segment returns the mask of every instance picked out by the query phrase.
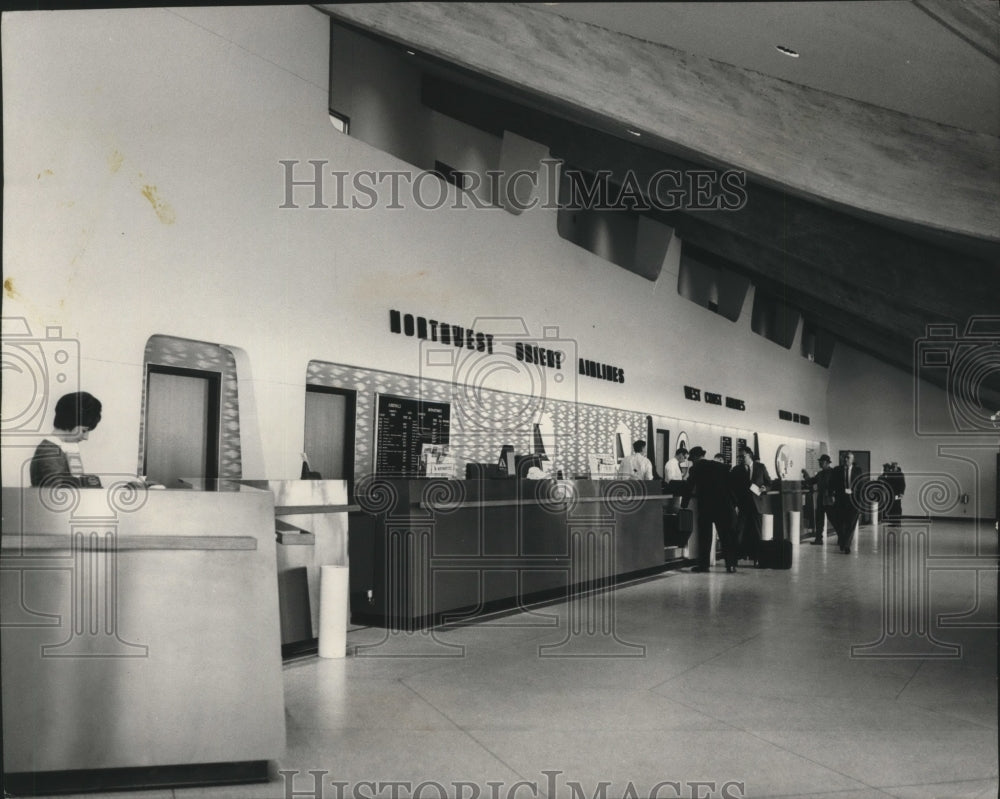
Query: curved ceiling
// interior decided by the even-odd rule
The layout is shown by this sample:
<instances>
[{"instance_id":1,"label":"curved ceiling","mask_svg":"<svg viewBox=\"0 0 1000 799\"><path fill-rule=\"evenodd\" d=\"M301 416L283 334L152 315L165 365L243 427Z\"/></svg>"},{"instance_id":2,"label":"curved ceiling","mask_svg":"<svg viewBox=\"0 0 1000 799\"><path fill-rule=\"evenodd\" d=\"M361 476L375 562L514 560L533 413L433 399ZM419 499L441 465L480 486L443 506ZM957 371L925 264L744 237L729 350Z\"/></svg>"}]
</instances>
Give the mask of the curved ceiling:
<instances>
[{"instance_id":1,"label":"curved ceiling","mask_svg":"<svg viewBox=\"0 0 1000 799\"><path fill-rule=\"evenodd\" d=\"M750 188L747 205L721 214L686 208L659 215L693 253L750 280L841 340L906 371L913 371L914 348L933 324L963 331L972 320L990 320L992 341L1000 334L1000 139L997 135L1000 28L996 0L891 0L887 2L574 4L376 3L316 6L340 23L395 49L424 72L423 101L430 108L485 130L502 129L548 146L554 156L587 171L608 170L616 181L638 176L641 186L664 170L686 171L703 167L743 170ZM979 392L993 406L1000 406L1000 373L992 373ZM777 52L777 43L800 52L797 59Z\"/></svg>"},{"instance_id":2,"label":"curved ceiling","mask_svg":"<svg viewBox=\"0 0 1000 799\"><path fill-rule=\"evenodd\" d=\"M639 135L644 146L676 155L695 157L712 166L744 171L749 179L817 202L920 231L1000 245L1000 137L952 127L644 39L564 16L575 7L530 5L422 2L317 6L335 18L504 89L508 89L567 118L627 140ZM730 8L728 3L657 3L641 13L669 14L691 5ZM770 8L770 3L747 3L753 9ZM977 51L955 35L963 50Z\"/></svg>"},{"instance_id":3,"label":"curved ceiling","mask_svg":"<svg viewBox=\"0 0 1000 799\"><path fill-rule=\"evenodd\" d=\"M534 8L638 38L909 115L973 131L1000 135L1000 5L992 0L858 0L854 2L700 2L546 3ZM779 45L797 52L797 57L781 54Z\"/></svg>"}]
</instances>

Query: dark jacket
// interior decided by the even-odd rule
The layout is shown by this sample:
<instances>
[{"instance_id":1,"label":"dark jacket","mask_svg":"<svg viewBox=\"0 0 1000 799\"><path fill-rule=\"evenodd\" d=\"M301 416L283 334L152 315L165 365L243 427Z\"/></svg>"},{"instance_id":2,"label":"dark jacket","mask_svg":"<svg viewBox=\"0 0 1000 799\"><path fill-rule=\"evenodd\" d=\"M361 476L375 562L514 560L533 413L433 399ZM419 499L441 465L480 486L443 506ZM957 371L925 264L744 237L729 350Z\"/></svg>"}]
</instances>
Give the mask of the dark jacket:
<instances>
[{"instance_id":1,"label":"dark jacket","mask_svg":"<svg viewBox=\"0 0 1000 799\"><path fill-rule=\"evenodd\" d=\"M822 506L833 506L835 499L835 495L831 483L831 476L834 470L832 469L821 469L814 477L806 478L804 482L808 485L816 487Z\"/></svg>"},{"instance_id":2,"label":"dark jacket","mask_svg":"<svg viewBox=\"0 0 1000 799\"><path fill-rule=\"evenodd\" d=\"M725 464L703 458L694 462L690 468L687 480L687 491L698 500L698 514L705 514L712 518L730 518L735 510L736 500L729 477L729 469Z\"/></svg>"},{"instance_id":3,"label":"dark jacket","mask_svg":"<svg viewBox=\"0 0 1000 799\"><path fill-rule=\"evenodd\" d=\"M831 470L830 482L833 489L836 504L850 503L853 498L855 504L860 508L860 498L856 496L863 487L864 477L859 466L855 463L851 468L849 476L845 479L844 466L837 466ZM848 495L845 490L850 486L852 494Z\"/></svg>"},{"instance_id":4,"label":"dark jacket","mask_svg":"<svg viewBox=\"0 0 1000 799\"><path fill-rule=\"evenodd\" d=\"M738 464L731 469L730 476L731 484L739 505L743 508L747 508L752 504L758 513L764 513L764 494L772 481L765 466L759 461L754 461L750 472L743 464ZM755 485L760 489L760 493L755 495L750 489L751 484Z\"/></svg>"},{"instance_id":5,"label":"dark jacket","mask_svg":"<svg viewBox=\"0 0 1000 799\"><path fill-rule=\"evenodd\" d=\"M55 443L46 439L41 442L36 449L30 464L30 480L32 486L47 486L101 487L99 479L93 475L75 475L71 473L68 458L64 451Z\"/></svg>"},{"instance_id":6,"label":"dark jacket","mask_svg":"<svg viewBox=\"0 0 1000 799\"><path fill-rule=\"evenodd\" d=\"M889 486L894 496L904 496L906 485L904 473L895 471L886 473L883 476L885 481Z\"/></svg>"}]
</instances>

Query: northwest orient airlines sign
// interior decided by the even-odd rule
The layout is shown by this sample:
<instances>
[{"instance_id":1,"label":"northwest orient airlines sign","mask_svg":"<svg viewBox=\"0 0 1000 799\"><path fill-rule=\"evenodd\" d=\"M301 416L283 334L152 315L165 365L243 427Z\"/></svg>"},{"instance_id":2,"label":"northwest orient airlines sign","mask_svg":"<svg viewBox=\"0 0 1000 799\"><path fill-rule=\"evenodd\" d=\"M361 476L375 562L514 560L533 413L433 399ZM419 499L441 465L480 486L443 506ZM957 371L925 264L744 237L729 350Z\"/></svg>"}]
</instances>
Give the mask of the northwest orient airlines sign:
<instances>
[{"instance_id":1,"label":"northwest orient airlines sign","mask_svg":"<svg viewBox=\"0 0 1000 799\"><path fill-rule=\"evenodd\" d=\"M491 355L500 347L512 349L517 360L558 371L563 371L573 366L566 362L566 349L546 345L547 339L525 341L509 335L500 336L437 320L402 312L394 309L389 312L390 332L422 340L426 340ZM577 372L584 376L619 383L625 383L625 374L622 368L578 357L577 362Z\"/></svg>"}]
</instances>

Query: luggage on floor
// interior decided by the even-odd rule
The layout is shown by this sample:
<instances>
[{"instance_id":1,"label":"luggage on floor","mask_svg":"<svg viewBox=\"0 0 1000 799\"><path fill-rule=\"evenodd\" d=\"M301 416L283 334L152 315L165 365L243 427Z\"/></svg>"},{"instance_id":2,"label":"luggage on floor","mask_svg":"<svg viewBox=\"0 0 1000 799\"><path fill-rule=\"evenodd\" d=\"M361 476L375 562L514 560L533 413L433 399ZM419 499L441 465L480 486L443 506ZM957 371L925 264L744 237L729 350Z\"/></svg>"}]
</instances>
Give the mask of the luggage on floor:
<instances>
[{"instance_id":1,"label":"luggage on floor","mask_svg":"<svg viewBox=\"0 0 1000 799\"><path fill-rule=\"evenodd\" d=\"M780 539L773 540L762 540L758 542L755 562L756 568L785 569L791 568L792 560L792 544L790 540Z\"/></svg>"},{"instance_id":2,"label":"luggage on floor","mask_svg":"<svg viewBox=\"0 0 1000 799\"><path fill-rule=\"evenodd\" d=\"M664 514L664 546L685 548L693 530L693 510L686 508L680 508Z\"/></svg>"}]
</instances>

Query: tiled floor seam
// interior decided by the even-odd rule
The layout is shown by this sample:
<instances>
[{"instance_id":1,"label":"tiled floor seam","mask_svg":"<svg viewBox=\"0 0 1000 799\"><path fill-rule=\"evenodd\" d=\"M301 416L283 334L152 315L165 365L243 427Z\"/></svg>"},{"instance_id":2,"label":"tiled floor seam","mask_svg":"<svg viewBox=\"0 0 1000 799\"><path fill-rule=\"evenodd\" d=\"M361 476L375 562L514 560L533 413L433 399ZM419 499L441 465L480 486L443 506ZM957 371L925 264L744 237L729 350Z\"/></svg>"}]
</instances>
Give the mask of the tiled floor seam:
<instances>
[{"instance_id":1,"label":"tiled floor seam","mask_svg":"<svg viewBox=\"0 0 1000 799\"><path fill-rule=\"evenodd\" d=\"M649 687L649 690L654 690L683 676L694 670L702 667L716 659L760 636L760 632L741 640L721 651L710 656L705 660L699 662L680 672L669 677L661 682Z\"/></svg>"},{"instance_id":2,"label":"tiled floor seam","mask_svg":"<svg viewBox=\"0 0 1000 799\"><path fill-rule=\"evenodd\" d=\"M896 702L900 704L907 704L933 714L948 718L952 720L964 722L972 727L994 732L998 731L996 725L985 724L981 722L961 717L939 707L931 707L915 702L911 702L905 701L901 702L897 698Z\"/></svg>"},{"instance_id":3,"label":"tiled floor seam","mask_svg":"<svg viewBox=\"0 0 1000 799\"><path fill-rule=\"evenodd\" d=\"M862 788L880 790L877 786L870 785L854 776L842 772L828 765L819 762L802 754L791 750L779 744L761 737L751 730L716 716L698 707L693 706L680 700L671 698L670 700L725 725L735 731L749 735L766 744L783 751L792 756L814 764L821 768L839 775L858 784L860 788L852 788L853 792ZM814 793L824 793L820 791Z\"/></svg>"},{"instance_id":4,"label":"tiled floor seam","mask_svg":"<svg viewBox=\"0 0 1000 799\"><path fill-rule=\"evenodd\" d=\"M945 786L952 788L959 785L966 784L972 785L976 783L988 782L997 780L998 776L995 774L990 777L977 779L934 782L911 783L886 786L881 786L876 789L885 792L901 789L918 788L924 788L939 785Z\"/></svg>"},{"instance_id":5,"label":"tiled floor seam","mask_svg":"<svg viewBox=\"0 0 1000 799\"><path fill-rule=\"evenodd\" d=\"M418 691L412 686L405 683L405 678L399 678L397 682L412 693L416 697L440 716L449 722L456 730L467 734L465 730L459 725L446 713Z\"/></svg>"},{"instance_id":6,"label":"tiled floor seam","mask_svg":"<svg viewBox=\"0 0 1000 799\"><path fill-rule=\"evenodd\" d=\"M895 697L896 701L906 690L910 684L923 667L927 661L924 659L919 662L917 667L897 693Z\"/></svg>"}]
</instances>

